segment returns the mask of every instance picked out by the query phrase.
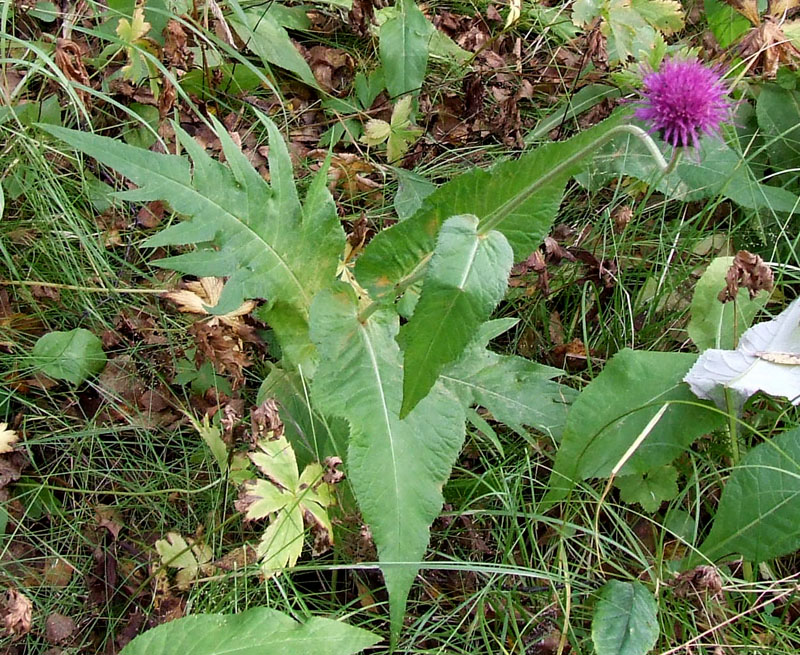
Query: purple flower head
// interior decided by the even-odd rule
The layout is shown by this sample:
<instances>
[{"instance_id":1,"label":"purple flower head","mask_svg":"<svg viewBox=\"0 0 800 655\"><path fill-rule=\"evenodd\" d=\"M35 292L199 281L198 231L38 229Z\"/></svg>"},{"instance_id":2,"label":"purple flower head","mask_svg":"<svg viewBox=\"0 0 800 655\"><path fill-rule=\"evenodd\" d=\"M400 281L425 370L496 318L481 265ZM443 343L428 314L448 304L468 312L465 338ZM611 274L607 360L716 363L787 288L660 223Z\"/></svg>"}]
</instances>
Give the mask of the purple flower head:
<instances>
[{"instance_id":1,"label":"purple flower head","mask_svg":"<svg viewBox=\"0 0 800 655\"><path fill-rule=\"evenodd\" d=\"M707 67L697 60L675 58L663 61L659 71L646 74L643 79L644 87L642 100L636 110L634 116L648 123L651 132L658 132L663 140L675 147L698 146L698 137L704 134L719 134L720 125L731 117L731 104L727 97L727 90L721 79L719 69Z\"/></svg>"}]
</instances>

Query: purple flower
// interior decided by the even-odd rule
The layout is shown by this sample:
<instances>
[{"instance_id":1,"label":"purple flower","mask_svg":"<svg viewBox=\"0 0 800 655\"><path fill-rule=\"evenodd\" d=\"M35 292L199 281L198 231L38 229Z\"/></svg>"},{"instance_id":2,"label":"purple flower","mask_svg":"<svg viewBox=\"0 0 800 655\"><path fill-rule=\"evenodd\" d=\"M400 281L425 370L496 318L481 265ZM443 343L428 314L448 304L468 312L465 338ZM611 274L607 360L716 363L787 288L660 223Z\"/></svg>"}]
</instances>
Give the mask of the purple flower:
<instances>
[{"instance_id":1,"label":"purple flower","mask_svg":"<svg viewBox=\"0 0 800 655\"><path fill-rule=\"evenodd\" d=\"M651 132L658 132L663 140L675 147L698 146L698 137L704 134L719 134L720 124L730 118L731 107L726 88L721 79L719 69L707 67L697 60L674 58L663 62L659 71L646 74L643 79L644 87L642 100L636 110L634 116L648 123Z\"/></svg>"}]
</instances>

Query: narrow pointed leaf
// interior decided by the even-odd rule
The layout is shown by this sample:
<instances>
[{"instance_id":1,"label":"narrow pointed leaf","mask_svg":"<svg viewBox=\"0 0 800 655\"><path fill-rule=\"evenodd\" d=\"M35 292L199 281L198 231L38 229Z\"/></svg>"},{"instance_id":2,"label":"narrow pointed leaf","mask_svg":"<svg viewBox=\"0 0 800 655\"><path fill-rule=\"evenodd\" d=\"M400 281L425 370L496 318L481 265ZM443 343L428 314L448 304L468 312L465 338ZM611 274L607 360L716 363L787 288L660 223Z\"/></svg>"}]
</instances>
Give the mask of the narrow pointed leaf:
<instances>
[{"instance_id":1,"label":"narrow pointed leaf","mask_svg":"<svg viewBox=\"0 0 800 655\"><path fill-rule=\"evenodd\" d=\"M355 296L347 289L340 292L322 291L314 301L311 317L312 337L319 350L321 362L313 382L312 395L321 411L347 419L351 427L347 474L376 544L390 598L390 610L394 635L401 628L406 599L429 541L429 527L441 510L443 501L442 490L462 445L465 433L464 411L459 401L438 384L404 419L399 419L402 391L401 353L395 340L400 321L394 311L377 311L365 322L359 321Z\"/></svg>"},{"instance_id":2,"label":"narrow pointed leaf","mask_svg":"<svg viewBox=\"0 0 800 655\"><path fill-rule=\"evenodd\" d=\"M793 429L753 448L734 470L724 489L711 531L701 546L700 551L712 560L730 554L741 554L747 561L762 562L794 552L800 547L800 429Z\"/></svg>"},{"instance_id":3,"label":"narrow pointed leaf","mask_svg":"<svg viewBox=\"0 0 800 655\"><path fill-rule=\"evenodd\" d=\"M514 161L506 161L488 170L475 168L455 178L425 198L421 208L412 216L379 234L372 240L356 263L356 275L360 283L374 295L388 292L399 282L424 267L434 251L439 230L446 219L454 215L473 214L482 220L539 179L552 168L553 164L577 152L623 120L622 115L615 115L596 126L564 142L546 144ZM508 240L513 249L515 261L522 260L538 247L551 228L561 201L566 181L592 159L588 158L541 188L536 195L512 212L497 228Z\"/></svg>"},{"instance_id":4,"label":"narrow pointed leaf","mask_svg":"<svg viewBox=\"0 0 800 655\"><path fill-rule=\"evenodd\" d=\"M312 653L316 655L348 655L357 653L379 642L381 637L362 629L353 627L339 621L316 617L301 624L284 614L273 609L257 607L235 615L202 614L183 617L156 627L135 638L121 651L119 655L187 655L222 655L234 653L238 655L296 655L300 653Z\"/></svg>"},{"instance_id":5,"label":"narrow pointed leaf","mask_svg":"<svg viewBox=\"0 0 800 655\"><path fill-rule=\"evenodd\" d=\"M478 219L474 215L452 216L444 223L432 258L427 270L421 294L413 316L403 330L404 360L403 403L400 417L407 415L430 390L444 366L456 360L474 337L475 331L489 316L504 295L514 255L507 241L501 233L493 231L484 236L477 233Z\"/></svg>"},{"instance_id":6,"label":"narrow pointed leaf","mask_svg":"<svg viewBox=\"0 0 800 655\"><path fill-rule=\"evenodd\" d=\"M424 79L427 64L429 41L435 29L416 5L415 0L397 0L398 13L381 25L379 36L379 52L384 71L386 86L391 96L397 97L410 92L418 92Z\"/></svg>"},{"instance_id":7,"label":"narrow pointed leaf","mask_svg":"<svg viewBox=\"0 0 800 655\"><path fill-rule=\"evenodd\" d=\"M229 276L214 313L223 314L236 309L246 298L266 298L269 303L260 315L273 326L286 356L295 364L313 360L313 347L307 337L308 310L314 294L334 279L337 257L344 245L344 236L333 203L322 182L314 181L304 208L300 205L293 182L291 162L284 142L276 127L267 118L262 118L269 132L271 186L255 171L220 123L215 124L226 158L226 166L214 160L190 136L176 127L181 143L192 159L192 166L183 157L155 153L130 146L108 138L54 126L43 126L47 131L124 175L140 187L134 191L121 194L130 199L167 201L175 211L187 215L190 220L172 225L147 241L150 247L197 244L197 250L156 262L161 266L197 276Z\"/></svg>"}]
</instances>

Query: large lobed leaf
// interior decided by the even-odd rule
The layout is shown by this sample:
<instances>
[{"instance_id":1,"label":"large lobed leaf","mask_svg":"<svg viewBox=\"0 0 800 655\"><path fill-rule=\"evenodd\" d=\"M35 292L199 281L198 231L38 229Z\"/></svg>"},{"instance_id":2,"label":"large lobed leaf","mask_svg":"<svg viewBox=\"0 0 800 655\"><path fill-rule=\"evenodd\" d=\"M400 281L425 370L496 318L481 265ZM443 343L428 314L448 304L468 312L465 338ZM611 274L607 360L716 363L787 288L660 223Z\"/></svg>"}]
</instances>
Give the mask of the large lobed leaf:
<instances>
[{"instance_id":1,"label":"large lobed leaf","mask_svg":"<svg viewBox=\"0 0 800 655\"><path fill-rule=\"evenodd\" d=\"M800 547L800 429L793 429L753 448L734 470L724 489L711 531L699 550L710 559L737 553L749 561L760 562L791 553Z\"/></svg>"},{"instance_id":2,"label":"large lobed leaf","mask_svg":"<svg viewBox=\"0 0 800 655\"><path fill-rule=\"evenodd\" d=\"M339 253L344 247L344 236L322 170L310 187L304 205L298 200L291 163L285 143L273 123L261 115L269 134L270 185L258 174L219 122L214 121L227 162L226 166L214 160L180 126L175 128L179 141L191 157L193 166L184 157L154 153L101 136L43 124L41 128L124 175L140 187L120 195L132 200L166 200L175 211L191 218L173 225L146 241L148 247L197 244L195 251L157 261L159 265L191 275L229 277L213 313L223 314L238 308L246 298L265 298L269 301L261 316L273 326L288 359L295 364L312 364L314 351L307 337L308 310L315 293L333 282Z\"/></svg>"},{"instance_id":3,"label":"large lobed leaf","mask_svg":"<svg viewBox=\"0 0 800 655\"><path fill-rule=\"evenodd\" d=\"M376 634L334 620L315 617L301 624L279 611L263 607L256 607L236 615L202 614L183 617L156 627L135 638L121 651L120 655L238 655L296 655L300 653L312 653L316 655L348 655L360 652L381 640Z\"/></svg>"},{"instance_id":4,"label":"large lobed leaf","mask_svg":"<svg viewBox=\"0 0 800 655\"><path fill-rule=\"evenodd\" d=\"M693 403L693 395L682 379L697 357L691 354L636 351L625 349L615 355L602 371L581 393L570 410L551 478L550 489L542 502L544 507L563 498L576 483L586 479L609 476L616 465L665 403L671 403L655 426L620 471L621 475L646 473L673 460L697 438L721 425L724 417L708 407Z\"/></svg>"},{"instance_id":5,"label":"large lobed leaf","mask_svg":"<svg viewBox=\"0 0 800 655\"><path fill-rule=\"evenodd\" d=\"M503 162L488 171L474 168L440 187L425 199L421 208L411 217L380 233L372 240L356 263L356 275L360 283L374 295L387 293L397 284L423 268L432 256L440 229L445 220L454 215L471 214L482 220L499 209L549 172L553 165L588 145L625 118L618 114L566 141L543 145L517 160ZM550 229L561 201L566 181L590 160L586 160L545 185L531 198L512 211L496 229L505 236L512 247L515 261L524 259L539 246Z\"/></svg>"},{"instance_id":6,"label":"large lobed leaf","mask_svg":"<svg viewBox=\"0 0 800 655\"><path fill-rule=\"evenodd\" d=\"M513 258L513 253L505 237L495 230L485 235L477 234L478 218L472 215L450 217L443 225L430 263L427 269L420 298L412 318L403 328L404 358L403 399L401 417L407 415L430 390L445 365L457 360L474 337L475 330L488 318L505 293Z\"/></svg>"},{"instance_id":7,"label":"large lobed leaf","mask_svg":"<svg viewBox=\"0 0 800 655\"><path fill-rule=\"evenodd\" d=\"M376 544L390 598L390 610L394 635L401 628L407 596L428 545L429 527L440 511L443 503L442 490L462 445L465 433L465 413L459 400L439 384L403 419L399 419L403 373L400 350L395 340L399 326L398 315L392 310L379 310L363 322L359 320L357 302L351 290L345 289L339 292L323 291L315 298L311 314L311 335L320 353L320 363L312 387L312 396L322 413L346 418L351 428L348 457L348 477Z\"/></svg>"}]
</instances>

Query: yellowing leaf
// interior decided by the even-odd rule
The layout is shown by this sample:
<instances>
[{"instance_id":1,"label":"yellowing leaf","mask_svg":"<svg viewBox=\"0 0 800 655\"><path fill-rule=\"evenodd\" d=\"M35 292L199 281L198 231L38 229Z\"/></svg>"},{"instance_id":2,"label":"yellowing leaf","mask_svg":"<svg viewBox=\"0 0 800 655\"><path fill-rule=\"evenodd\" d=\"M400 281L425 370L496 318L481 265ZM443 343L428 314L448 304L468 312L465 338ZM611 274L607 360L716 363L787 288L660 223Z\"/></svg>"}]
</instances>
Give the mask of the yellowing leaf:
<instances>
[{"instance_id":1,"label":"yellowing leaf","mask_svg":"<svg viewBox=\"0 0 800 655\"><path fill-rule=\"evenodd\" d=\"M195 543L192 539L185 540L179 533L169 532L166 539L155 541L155 549L160 555L162 564L169 567L179 569L176 578L176 583L179 589L187 589L200 573L208 573L212 568L210 564L212 557L212 550L204 544Z\"/></svg>"},{"instance_id":2,"label":"yellowing leaf","mask_svg":"<svg viewBox=\"0 0 800 655\"><path fill-rule=\"evenodd\" d=\"M7 423L0 423L0 453L8 453L13 451L13 445L18 441L19 437L15 431L8 429Z\"/></svg>"},{"instance_id":3,"label":"yellowing leaf","mask_svg":"<svg viewBox=\"0 0 800 655\"><path fill-rule=\"evenodd\" d=\"M509 11L504 28L507 29L519 20L521 13L522 4L522 0L510 0L510 4Z\"/></svg>"},{"instance_id":4,"label":"yellowing leaf","mask_svg":"<svg viewBox=\"0 0 800 655\"><path fill-rule=\"evenodd\" d=\"M294 451L284 436L276 438L265 438L258 441L258 451L250 454L250 458L269 480L253 480L244 482L235 509L245 513L245 520L267 519L271 522L262 536L257 551L261 564L261 571L264 576L271 577L278 574L284 569L295 565L302 551L304 538L304 518L316 532L314 555L323 552L333 541L332 528L326 508L335 503L330 484L323 481L323 467L317 463L309 464L299 477ZM315 547L319 543L326 545L322 549Z\"/></svg>"},{"instance_id":5,"label":"yellowing leaf","mask_svg":"<svg viewBox=\"0 0 800 655\"><path fill-rule=\"evenodd\" d=\"M136 8L132 17L132 21L128 21L127 18L120 18L116 31L121 40L126 43L131 44L142 38L148 33L152 25L144 20L144 8L140 6Z\"/></svg>"},{"instance_id":6,"label":"yellowing leaf","mask_svg":"<svg viewBox=\"0 0 800 655\"><path fill-rule=\"evenodd\" d=\"M391 132L391 125L385 121L378 119L371 119L364 125L364 134L360 140L367 146L373 146L378 145L386 141Z\"/></svg>"}]
</instances>

